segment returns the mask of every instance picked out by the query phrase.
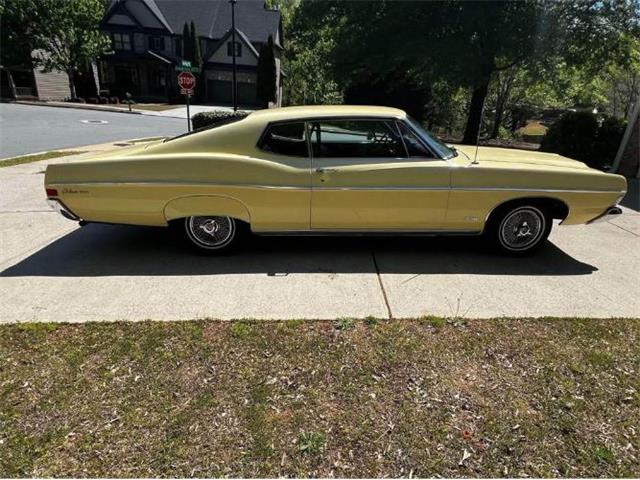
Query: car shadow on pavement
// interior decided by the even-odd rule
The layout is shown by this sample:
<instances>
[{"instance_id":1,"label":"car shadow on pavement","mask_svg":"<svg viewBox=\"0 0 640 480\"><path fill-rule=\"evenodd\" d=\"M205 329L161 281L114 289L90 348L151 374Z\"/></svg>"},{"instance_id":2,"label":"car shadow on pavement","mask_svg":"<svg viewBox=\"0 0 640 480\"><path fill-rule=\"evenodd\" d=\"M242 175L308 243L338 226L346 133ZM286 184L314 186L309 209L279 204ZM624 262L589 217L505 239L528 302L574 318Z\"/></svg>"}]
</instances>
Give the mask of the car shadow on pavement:
<instances>
[{"instance_id":1,"label":"car shadow on pavement","mask_svg":"<svg viewBox=\"0 0 640 480\"><path fill-rule=\"evenodd\" d=\"M509 258L487 251L478 237L292 237L252 236L247 238L241 250L229 255L213 257L193 254L165 228L138 227L91 224L67 234L16 264L0 272L0 277L44 276L60 277L133 276L214 275L227 274L263 274L273 276L281 276L293 273L322 273L347 274L351 273L446 274L517 275L549 276L590 274L598 269L575 259L548 241L536 256L525 258Z\"/></svg>"}]
</instances>

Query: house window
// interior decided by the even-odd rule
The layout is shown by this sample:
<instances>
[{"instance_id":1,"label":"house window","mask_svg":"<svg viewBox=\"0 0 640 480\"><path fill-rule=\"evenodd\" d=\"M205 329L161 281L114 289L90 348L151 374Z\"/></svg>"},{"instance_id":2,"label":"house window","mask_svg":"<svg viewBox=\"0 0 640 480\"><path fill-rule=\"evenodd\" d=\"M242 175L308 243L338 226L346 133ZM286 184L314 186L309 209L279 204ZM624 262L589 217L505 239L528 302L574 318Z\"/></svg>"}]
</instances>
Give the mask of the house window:
<instances>
[{"instance_id":1,"label":"house window","mask_svg":"<svg viewBox=\"0 0 640 480\"><path fill-rule=\"evenodd\" d=\"M112 37L113 41L113 46L115 50L124 50L131 51L131 35L124 33L113 33Z\"/></svg>"},{"instance_id":2,"label":"house window","mask_svg":"<svg viewBox=\"0 0 640 480\"><path fill-rule=\"evenodd\" d=\"M237 57L241 57L242 55L242 46L240 42L235 42L235 55ZM232 46L234 42L228 42L227 45L227 55L229 56L233 56L233 53Z\"/></svg>"},{"instance_id":3,"label":"house window","mask_svg":"<svg viewBox=\"0 0 640 480\"><path fill-rule=\"evenodd\" d=\"M150 49L155 50L164 50L164 37L158 36L153 36L149 38L150 42Z\"/></svg>"},{"instance_id":4,"label":"house window","mask_svg":"<svg viewBox=\"0 0 640 480\"><path fill-rule=\"evenodd\" d=\"M156 93L164 91L167 85L167 72L163 69L159 69L155 70L150 70L150 79L151 83L152 91Z\"/></svg>"}]
</instances>

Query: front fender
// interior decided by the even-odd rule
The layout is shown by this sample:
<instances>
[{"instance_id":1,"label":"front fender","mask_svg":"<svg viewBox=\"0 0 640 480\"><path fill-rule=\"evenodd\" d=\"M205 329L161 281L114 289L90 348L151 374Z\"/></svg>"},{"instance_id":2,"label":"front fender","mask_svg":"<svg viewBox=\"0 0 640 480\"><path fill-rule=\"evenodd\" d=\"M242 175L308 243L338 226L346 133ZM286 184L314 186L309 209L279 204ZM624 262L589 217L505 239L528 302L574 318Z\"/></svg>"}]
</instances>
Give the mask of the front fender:
<instances>
[{"instance_id":1,"label":"front fender","mask_svg":"<svg viewBox=\"0 0 640 480\"><path fill-rule=\"evenodd\" d=\"M250 214L248 208L240 201L231 197L220 195L194 195L192 196L179 197L171 200L166 204L163 211L165 219L168 221L191 216L226 216L241 220L250 224Z\"/></svg>"}]
</instances>

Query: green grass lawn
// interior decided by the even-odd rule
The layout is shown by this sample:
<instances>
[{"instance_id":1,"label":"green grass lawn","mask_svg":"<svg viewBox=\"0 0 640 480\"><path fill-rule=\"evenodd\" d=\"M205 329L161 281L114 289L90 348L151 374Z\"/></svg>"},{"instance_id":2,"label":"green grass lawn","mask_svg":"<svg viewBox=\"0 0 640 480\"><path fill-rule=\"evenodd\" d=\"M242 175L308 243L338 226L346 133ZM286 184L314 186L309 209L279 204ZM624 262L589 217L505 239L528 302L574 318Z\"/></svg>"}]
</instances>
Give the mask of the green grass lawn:
<instances>
[{"instance_id":1,"label":"green grass lawn","mask_svg":"<svg viewBox=\"0 0 640 480\"><path fill-rule=\"evenodd\" d=\"M538 121L530 121L527 125L519 130L519 133L526 135L537 136L544 136L548 130L547 127Z\"/></svg>"},{"instance_id":2,"label":"green grass lawn","mask_svg":"<svg viewBox=\"0 0 640 480\"><path fill-rule=\"evenodd\" d=\"M76 155L86 152L82 151L68 151L51 151L39 154L31 155L26 155L17 157L13 157L5 160L0 160L0 168L5 167L34 162L56 158L65 156Z\"/></svg>"},{"instance_id":3,"label":"green grass lawn","mask_svg":"<svg viewBox=\"0 0 640 480\"><path fill-rule=\"evenodd\" d=\"M0 325L0 476L204 477L209 476L259 477L296 476L376 477L380 476L511 477L607 477L640 476L640 320L608 320L516 319L453 321L437 318L394 321L370 319L365 320L254 322L246 321L222 322L216 321Z\"/></svg>"}]
</instances>

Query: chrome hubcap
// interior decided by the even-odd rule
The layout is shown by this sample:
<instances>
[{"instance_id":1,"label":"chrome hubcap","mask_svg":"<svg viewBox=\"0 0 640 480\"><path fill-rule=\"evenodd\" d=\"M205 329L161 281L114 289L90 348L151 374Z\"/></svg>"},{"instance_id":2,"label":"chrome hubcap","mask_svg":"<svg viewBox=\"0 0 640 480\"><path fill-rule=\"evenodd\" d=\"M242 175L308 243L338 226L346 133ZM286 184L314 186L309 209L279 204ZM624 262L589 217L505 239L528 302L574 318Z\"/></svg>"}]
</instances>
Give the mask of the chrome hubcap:
<instances>
[{"instance_id":1,"label":"chrome hubcap","mask_svg":"<svg viewBox=\"0 0 640 480\"><path fill-rule=\"evenodd\" d=\"M531 247L539 240L543 233L545 228L545 219L543 214L537 209L533 207L521 207L511 212L502 220L500 228L500 242L507 248L513 250L522 250Z\"/></svg>"},{"instance_id":2,"label":"chrome hubcap","mask_svg":"<svg viewBox=\"0 0 640 480\"><path fill-rule=\"evenodd\" d=\"M192 240L201 246L207 248L219 248L225 245L232 239L235 231L235 223L230 217L220 217L196 216L187 219L187 230Z\"/></svg>"}]
</instances>

